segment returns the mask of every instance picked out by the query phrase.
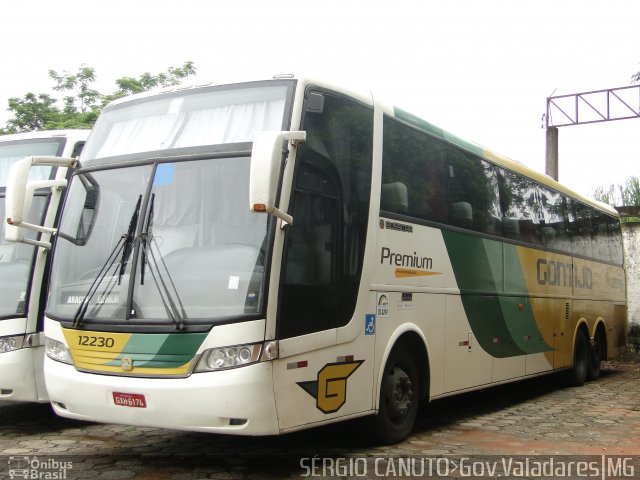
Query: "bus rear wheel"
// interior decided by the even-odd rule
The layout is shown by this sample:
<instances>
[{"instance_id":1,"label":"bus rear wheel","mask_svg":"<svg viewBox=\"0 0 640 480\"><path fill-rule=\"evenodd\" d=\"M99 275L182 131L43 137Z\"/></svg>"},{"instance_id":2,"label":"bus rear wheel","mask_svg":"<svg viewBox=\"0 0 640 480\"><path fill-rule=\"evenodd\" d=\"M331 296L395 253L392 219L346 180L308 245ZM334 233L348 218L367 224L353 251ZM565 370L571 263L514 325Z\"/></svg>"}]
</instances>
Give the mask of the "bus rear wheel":
<instances>
[{"instance_id":1,"label":"bus rear wheel","mask_svg":"<svg viewBox=\"0 0 640 480\"><path fill-rule=\"evenodd\" d=\"M583 385L587 379L588 371L591 360L589 344L587 337L583 330L579 330L576 335L574 348L573 365L568 374L568 382L570 386L578 387Z\"/></svg>"},{"instance_id":2,"label":"bus rear wheel","mask_svg":"<svg viewBox=\"0 0 640 480\"><path fill-rule=\"evenodd\" d=\"M601 363L603 359L603 350L605 347L605 340L601 332L597 332L594 338L593 344L590 349L589 361L588 365L587 378L589 380L596 380L600 375L601 367Z\"/></svg>"},{"instance_id":3,"label":"bus rear wheel","mask_svg":"<svg viewBox=\"0 0 640 480\"><path fill-rule=\"evenodd\" d=\"M420 386L417 368L409 349L403 349L396 347L391 353L385 366L381 383L379 412L373 419L376 436L381 443L388 444L398 443L408 437L414 425L418 410Z\"/></svg>"}]
</instances>

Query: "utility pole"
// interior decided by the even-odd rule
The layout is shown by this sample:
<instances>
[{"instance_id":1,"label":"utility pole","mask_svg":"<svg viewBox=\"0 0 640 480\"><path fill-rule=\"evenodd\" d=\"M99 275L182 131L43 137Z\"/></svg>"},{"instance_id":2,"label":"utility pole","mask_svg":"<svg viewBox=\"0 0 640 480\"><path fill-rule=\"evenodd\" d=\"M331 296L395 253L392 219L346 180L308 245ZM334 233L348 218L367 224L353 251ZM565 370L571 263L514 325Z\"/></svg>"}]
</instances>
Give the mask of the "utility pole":
<instances>
[{"instance_id":1,"label":"utility pole","mask_svg":"<svg viewBox=\"0 0 640 480\"><path fill-rule=\"evenodd\" d=\"M559 169L558 160L559 156L558 149L558 127L552 126L547 126L546 135L546 165L545 174L557 181L559 177Z\"/></svg>"},{"instance_id":2,"label":"utility pole","mask_svg":"<svg viewBox=\"0 0 640 480\"><path fill-rule=\"evenodd\" d=\"M557 181L559 177L559 142L558 127L604 122L635 118L640 118L640 85L623 87L572 94L551 97L547 97L546 124L546 174Z\"/></svg>"}]
</instances>

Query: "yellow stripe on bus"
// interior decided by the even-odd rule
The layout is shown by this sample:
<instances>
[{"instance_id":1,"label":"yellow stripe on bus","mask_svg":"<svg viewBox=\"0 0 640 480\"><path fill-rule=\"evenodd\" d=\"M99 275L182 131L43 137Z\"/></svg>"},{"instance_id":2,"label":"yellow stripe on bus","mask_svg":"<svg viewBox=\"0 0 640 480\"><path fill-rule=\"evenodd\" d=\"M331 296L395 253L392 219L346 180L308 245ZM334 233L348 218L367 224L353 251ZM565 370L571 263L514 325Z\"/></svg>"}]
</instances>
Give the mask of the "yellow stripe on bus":
<instances>
[{"instance_id":1,"label":"yellow stripe on bus","mask_svg":"<svg viewBox=\"0 0 640 480\"><path fill-rule=\"evenodd\" d=\"M418 277L423 276L440 275L443 273L438 272L419 270L410 269L402 268L395 268L395 278Z\"/></svg>"}]
</instances>

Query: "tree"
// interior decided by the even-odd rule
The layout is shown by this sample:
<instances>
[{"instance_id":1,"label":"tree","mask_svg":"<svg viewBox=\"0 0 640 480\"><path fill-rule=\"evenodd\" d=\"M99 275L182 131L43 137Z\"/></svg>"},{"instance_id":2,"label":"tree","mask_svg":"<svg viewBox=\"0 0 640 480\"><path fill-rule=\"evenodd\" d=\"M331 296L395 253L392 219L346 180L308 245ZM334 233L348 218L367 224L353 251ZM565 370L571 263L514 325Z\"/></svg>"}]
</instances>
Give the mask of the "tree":
<instances>
[{"instance_id":1,"label":"tree","mask_svg":"<svg viewBox=\"0 0 640 480\"><path fill-rule=\"evenodd\" d=\"M153 89L159 87L167 87L179 85L184 78L191 75L195 75L196 71L193 62L188 61L184 63L182 67L170 67L167 72L154 75L147 71L137 78L129 77L123 77L116 80L116 84L119 89L111 95L104 98L106 103L123 96Z\"/></svg>"},{"instance_id":2,"label":"tree","mask_svg":"<svg viewBox=\"0 0 640 480\"><path fill-rule=\"evenodd\" d=\"M57 100L46 94L39 94L27 93L22 99L13 97L8 100L8 109L14 113L14 117L7 122L6 128L0 129L0 133L14 133L32 130L39 130L46 129L46 126L57 119L60 113L55 104Z\"/></svg>"},{"instance_id":3,"label":"tree","mask_svg":"<svg viewBox=\"0 0 640 480\"><path fill-rule=\"evenodd\" d=\"M640 178L633 176L628 179L624 185L611 185L607 188L602 187L598 187L594 193L594 199L613 206L640 206Z\"/></svg>"},{"instance_id":4,"label":"tree","mask_svg":"<svg viewBox=\"0 0 640 480\"><path fill-rule=\"evenodd\" d=\"M75 95L63 97L65 106L63 111L68 114L86 113L87 111L97 107L101 104L102 96L97 90L90 88L90 84L96 80L96 76L95 69L82 64L76 74L70 74L65 72L60 76L55 70L48 70L49 75L56 83L52 90L73 93Z\"/></svg>"},{"instance_id":5,"label":"tree","mask_svg":"<svg viewBox=\"0 0 640 480\"><path fill-rule=\"evenodd\" d=\"M187 61L180 67L169 67L166 72L155 74L146 72L138 77L123 77L116 80L117 91L106 95L91 87L97 78L95 69L82 64L76 73L63 72L59 74L56 70L48 70L49 77L54 81L53 91L64 93L62 109L57 106L58 100L48 94L36 94L29 92L23 98L11 97L8 102L8 110L14 114L7 122L4 128L0 128L0 134L18 133L27 131L72 128L91 128L97 119L100 112L105 105L115 99L133 93L137 93L159 87L177 86L183 79L197 72L193 62Z\"/></svg>"},{"instance_id":6,"label":"tree","mask_svg":"<svg viewBox=\"0 0 640 480\"><path fill-rule=\"evenodd\" d=\"M606 188L602 187L598 187L594 193L594 198L599 201L617 207L640 207L640 178L633 176L628 179L624 185L610 185ZM638 221L640 219L634 216L622 219L626 221Z\"/></svg>"}]
</instances>

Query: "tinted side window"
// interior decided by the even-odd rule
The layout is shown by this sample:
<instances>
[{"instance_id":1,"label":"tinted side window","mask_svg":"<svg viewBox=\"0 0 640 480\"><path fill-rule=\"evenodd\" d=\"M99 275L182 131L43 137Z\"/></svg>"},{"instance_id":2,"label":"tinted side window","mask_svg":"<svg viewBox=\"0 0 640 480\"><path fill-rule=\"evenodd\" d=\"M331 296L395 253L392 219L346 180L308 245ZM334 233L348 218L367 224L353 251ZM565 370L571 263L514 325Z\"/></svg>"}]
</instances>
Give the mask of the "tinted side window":
<instances>
[{"instance_id":1,"label":"tinted side window","mask_svg":"<svg viewBox=\"0 0 640 480\"><path fill-rule=\"evenodd\" d=\"M444 143L428 135L389 118L385 118L384 123L381 210L402 214L425 220L447 223L449 218L446 190L445 166L443 160Z\"/></svg>"},{"instance_id":2,"label":"tinted side window","mask_svg":"<svg viewBox=\"0 0 640 480\"><path fill-rule=\"evenodd\" d=\"M540 227L541 223L541 211L537 184L529 179L510 171L501 170L499 177L500 197L500 202L503 215L503 231L505 237L529 243L537 244L541 243Z\"/></svg>"},{"instance_id":3,"label":"tinted side window","mask_svg":"<svg viewBox=\"0 0 640 480\"><path fill-rule=\"evenodd\" d=\"M571 245L569 233L569 216L567 199L563 195L556 191L544 186L540 186L539 189L542 219L541 220L541 241L544 246L550 249L558 250L571 253Z\"/></svg>"},{"instance_id":4,"label":"tinted side window","mask_svg":"<svg viewBox=\"0 0 640 480\"><path fill-rule=\"evenodd\" d=\"M582 256L591 257L593 252L591 240L592 226L592 209L577 201L572 201L573 213L573 217L571 223L571 236L572 254Z\"/></svg>"},{"instance_id":5,"label":"tinted side window","mask_svg":"<svg viewBox=\"0 0 640 480\"><path fill-rule=\"evenodd\" d=\"M498 184L496 171L492 165L468 153L447 146L450 202L452 225L460 227L497 235L502 234L502 225L500 209L498 198Z\"/></svg>"}]
</instances>

